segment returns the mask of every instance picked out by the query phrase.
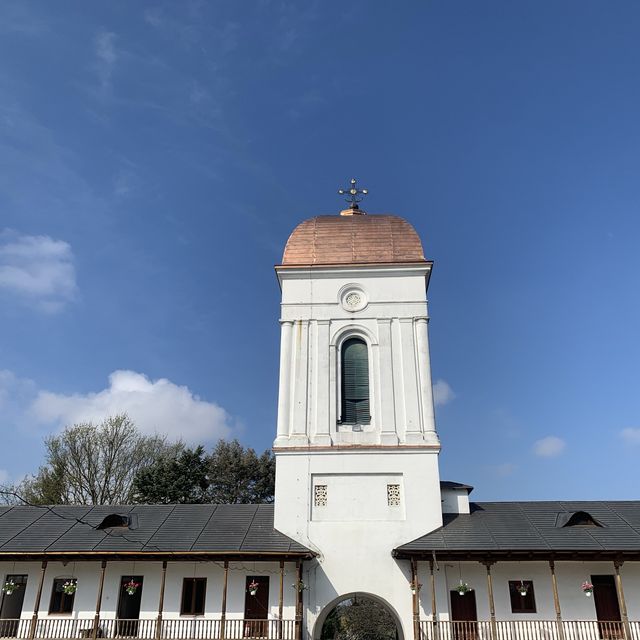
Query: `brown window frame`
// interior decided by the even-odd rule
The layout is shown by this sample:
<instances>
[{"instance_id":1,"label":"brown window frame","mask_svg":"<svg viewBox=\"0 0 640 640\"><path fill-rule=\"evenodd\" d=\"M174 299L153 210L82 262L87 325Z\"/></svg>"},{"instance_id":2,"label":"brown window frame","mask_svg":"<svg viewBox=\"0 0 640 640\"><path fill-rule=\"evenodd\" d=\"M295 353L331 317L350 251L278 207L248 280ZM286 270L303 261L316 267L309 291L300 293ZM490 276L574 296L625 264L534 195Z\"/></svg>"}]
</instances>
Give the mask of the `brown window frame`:
<instances>
[{"instance_id":1,"label":"brown window frame","mask_svg":"<svg viewBox=\"0 0 640 640\"><path fill-rule=\"evenodd\" d=\"M520 614L537 613L533 580L508 580L511 609L511 612L515 614ZM527 595L525 596L520 595L517 587L522 583L527 586Z\"/></svg>"},{"instance_id":2,"label":"brown window frame","mask_svg":"<svg viewBox=\"0 0 640 640\"><path fill-rule=\"evenodd\" d=\"M48 614L72 614L74 609L75 592L72 594L66 594L62 589L62 585L71 579L68 578L54 578L52 585L51 597L50 600ZM53 609L57 594L60 594L60 598L58 608ZM58 584L60 588L58 592L57 588Z\"/></svg>"},{"instance_id":3,"label":"brown window frame","mask_svg":"<svg viewBox=\"0 0 640 640\"><path fill-rule=\"evenodd\" d=\"M180 615L204 615L206 607L206 598L207 578L201 577L185 577L183 580L183 584L180 605ZM192 584L191 599L189 610L185 607L185 599L187 586L190 582ZM196 596L197 593L196 584L200 583L204 585L202 592L202 602L198 603ZM201 604L201 607L196 607L197 604Z\"/></svg>"}]
</instances>

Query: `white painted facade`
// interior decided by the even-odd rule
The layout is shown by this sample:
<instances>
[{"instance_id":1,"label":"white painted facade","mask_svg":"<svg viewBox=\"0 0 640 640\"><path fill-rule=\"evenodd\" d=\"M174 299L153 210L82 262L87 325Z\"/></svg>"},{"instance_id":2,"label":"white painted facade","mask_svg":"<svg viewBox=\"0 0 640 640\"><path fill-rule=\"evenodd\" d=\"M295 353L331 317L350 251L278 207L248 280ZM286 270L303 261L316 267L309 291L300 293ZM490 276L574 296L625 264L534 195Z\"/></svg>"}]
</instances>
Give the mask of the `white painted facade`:
<instances>
[{"instance_id":1,"label":"white painted facade","mask_svg":"<svg viewBox=\"0 0 640 640\"><path fill-rule=\"evenodd\" d=\"M432 265L426 264L320 268L276 267L282 291L280 377L276 449L346 445L428 445L435 450L440 446L435 429L428 339L428 313L426 297L426 282ZM369 347L372 423L357 430L339 427L340 385L339 355L342 342L353 335L362 338ZM360 304L351 310L345 300L351 292L360 296Z\"/></svg>"},{"instance_id":2,"label":"white painted facade","mask_svg":"<svg viewBox=\"0 0 640 640\"><path fill-rule=\"evenodd\" d=\"M168 563L163 608L163 618L179 620L196 619L220 619L224 571L222 562L184 562L174 561ZM90 620L94 617L102 563L86 561L64 563L60 562L48 562L38 614L40 619L79 619ZM121 581L133 575L143 575L140 620L156 620L158 616L162 563L157 561L127 562L109 561L106 567L101 609L101 619L115 619L119 598L128 596L122 594ZM247 576L267 575L270 579L268 612L266 618L276 620L278 616L278 589L280 573L279 564L270 562L242 562L229 564L226 618L231 619L242 619L244 614L245 582ZM26 620L32 618L42 563L35 562L0 562L0 576L23 573L28 574L22 617ZM180 615L180 600L184 578L203 577L207 579L205 613L197 616ZM77 579L77 586L73 612L69 614L48 614L53 582L56 578ZM295 616L295 589L290 587L296 580L295 563L285 563L284 618L292 620Z\"/></svg>"},{"instance_id":3,"label":"white painted facade","mask_svg":"<svg viewBox=\"0 0 640 640\"><path fill-rule=\"evenodd\" d=\"M426 286L432 265L428 263L411 265L276 268L282 291L281 322L281 360L277 436L273 447L276 453L276 488L275 527L319 554L306 572L308 584L307 625L310 634L331 603L353 592L370 593L384 600L402 620L412 620L411 598L407 598L408 568L391 557L390 549L442 525L442 516L438 466L439 441L436 433L429 356ZM368 346L370 386L371 422L365 425L340 425L340 354L343 341L356 335ZM320 506L315 499L316 486L327 495ZM358 303L350 307L345 299L355 291ZM400 495L390 507L389 486Z\"/></svg>"},{"instance_id":4,"label":"white painted facade","mask_svg":"<svg viewBox=\"0 0 640 640\"><path fill-rule=\"evenodd\" d=\"M496 615L497 620L514 621L522 620L549 621L556 619L549 564L545 562L500 562L491 567ZM479 620L489 620L490 616L486 568L478 562L440 562L436 570L436 599L438 603L438 620L451 620L451 600L460 596L451 593L462 580L474 589ZM593 574L614 574L613 564L609 562L578 562L562 561L555 564L559 598L563 619L593 621L597 620L593 597L585 597L579 586ZM625 563L620 569L625 591L629 617L632 620L640 620L640 571L635 563ZM536 613L513 613L510 606L509 581L533 581L536 607ZM419 563L419 579L422 586L420 593L420 619L431 620L431 593L428 563Z\"/></svg>"}]
</instances>

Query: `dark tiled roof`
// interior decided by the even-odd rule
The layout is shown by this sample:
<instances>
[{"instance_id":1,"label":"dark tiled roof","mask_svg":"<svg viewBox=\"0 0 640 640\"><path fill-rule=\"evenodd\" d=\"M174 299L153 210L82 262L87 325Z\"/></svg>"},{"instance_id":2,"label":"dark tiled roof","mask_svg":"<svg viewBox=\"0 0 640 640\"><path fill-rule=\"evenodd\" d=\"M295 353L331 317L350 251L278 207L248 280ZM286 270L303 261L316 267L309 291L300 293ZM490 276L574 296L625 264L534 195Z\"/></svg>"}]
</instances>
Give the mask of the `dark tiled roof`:
<instances>
[{"instance_id":1,"label":"dark tiled roof","mask_svg":"<svg viewBox=\"0 0 640 640\"><path fill-rule=\"evenodd\" d=\"M474 487L469 485L456 482L452 481L440 481L440 489L456 489L465 490L469 493L473 492Z\"/></svg>"},{"instance_id":2,"label":"dark tiled roof","mask_svg":"<svg viewBox=\"0 0 640 640\"><path fill-rule=\"evenodd\" d=\"M0 553L50 554L71 552L112 553L136 552L161 554L172 553L312 555L308 549L274 529L274 505L147 505L125 506L110 506L0 507ZM101 530L95 529L106 516L115 513L133 515L133 528Z\"/></svg>"},{"instance_id":3,"label":"dark tiled roof","mask_svg":"<svg viewBox=\"0 0 640 640\"><path fill-rule=\"evenodd\" d=\"M500 554L551 553L600 553L605 552L640 553L640 501L608 502L493 502L471 503L471 514L444 514L442 527L394 550L396 556L435 552L441 556L480 552ZM566 520L562 515L584 510L603 526L586 527L582 526L562 527L557 524Z\"/></svg>"}]
</instances>

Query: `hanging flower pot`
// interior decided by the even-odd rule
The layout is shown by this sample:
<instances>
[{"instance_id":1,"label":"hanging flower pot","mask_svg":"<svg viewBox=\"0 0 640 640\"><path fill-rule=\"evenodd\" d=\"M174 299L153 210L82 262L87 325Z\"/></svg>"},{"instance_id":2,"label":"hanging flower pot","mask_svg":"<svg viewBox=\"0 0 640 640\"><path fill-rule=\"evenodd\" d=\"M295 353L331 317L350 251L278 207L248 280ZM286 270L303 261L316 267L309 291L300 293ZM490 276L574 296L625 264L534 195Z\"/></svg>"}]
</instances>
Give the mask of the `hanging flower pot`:
<instances>
[{"instance_id":1,"label":"hanging flower pot","mask_svg":"<svg viewBox=\"0 0 640 640\"><path fill-rule=\"evenodd\" d=\"M416 595L419 591L422 586L422 584L417 582L412 581L410 584L410 588L412 595Z\"/></svg>"},{"instance_id":2,"label":"hanging flower pot","mask_svg":"<svg viewBox=\"0 0 640 640\"><path fill-rule=\"evenodd\" d=\"M63 583L62 587L62 591L68 595L72 595L76 593L77 587L77 580L71 579Z\"/></svg>"},{"instance_id":3,"label":"hanging flower pot","mask_svg":"<svg viewBox=\"0 0 640 640\"><path fill-rule=\"evenodd\" d=\"M17 585L13 580L7 580L2 588L2 592L7 595L12 595L19 587L18 583Z\"/></svg>"},{"instance_id":4,"label":"hanging flower pot","mask_svg":"<svg viewBox=\"0 0 640 640\"><path fill-rule=\"evenodd\" d=\"M472 588L465 582L460 581L459 585L456 588L456 590L460 596L462 596L471 591L472 591Z\"/></svg>"},{"instance_id":5,"label":"hanging flower pot","mask_svg":"<svg viewBox=\"0 0 640 640\"><path fill-rule=\"evenodd\" d=\"M516 584L516 589L520 596L524 597L527 595L529 587L528 585L523 582L525 581L520 581L520 582L517 586Z\"/></svg>"},{"instance_id":6,"label":"hanging flower pot","mask_svg":"<svg viewBox=\"0 0 640 640\"><path fill-rule=\"evenodd\" d=\"M136 582L132 579L128 582L123 584L123 587L126 593L131 596L135 594L140 586L141 586L141 584Z\"/></svg>"},{"instance_id":7,"label":"hanging flower pot","mask_svg":"<svg viewBox=\"0 0 640 640\"><path fill-rule=\"evenodd\" d=\"M259 587L259 583L258 582L254 580L248 585L248 589L251 596L255 596L257 593Z\"/></svg>"},{"instance_id":8,"label":"hanging flower pot","mask_svg":"<svg viewBox=\"0 0 640 640\"><path fill-rule=\"evenodd\" d=\"M594 587L592 583L588 581L586 581L582 583L581 588L585 596L590 597L592 596Z\"/></svg>"},{"instance_id":9,"label":"hanging flower pot","mask_svg":"<svg viewBox=\"0 0 640 640\"><path fill-rule=\"evenodd\" d=\"M301 580L298 580L297 582L291 585L291 586L299 592L301 592L307 589L308 588L306 584Z\"/></svg>"}]
</instances>

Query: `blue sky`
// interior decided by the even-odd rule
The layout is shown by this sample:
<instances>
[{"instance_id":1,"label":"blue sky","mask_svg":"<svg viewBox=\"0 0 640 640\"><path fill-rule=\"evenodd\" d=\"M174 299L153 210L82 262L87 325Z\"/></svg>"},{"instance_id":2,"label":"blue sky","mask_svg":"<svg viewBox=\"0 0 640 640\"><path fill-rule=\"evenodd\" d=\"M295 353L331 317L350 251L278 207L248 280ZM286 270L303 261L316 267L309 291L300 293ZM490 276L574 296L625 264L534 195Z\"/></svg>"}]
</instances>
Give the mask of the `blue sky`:
<instances>
[{"instance_id":1,"label":"blue sky","mask_svg":"<svg viewBox=\"0 0 640 640\"><path fill-rule=\"evenodd\" d=\"M432 363L442 400L437 408L443 477L476 485L476 499L638 498L637 467L640 456L640 310L637 250L640 233L640 5L632 2L236 2L42 2L0 3L0 425L3 434L0 479L16 479L40 464L42 437L64 424L125 407L146 431L156 428L195 443L235 436L259 450L269 447L275 432L279 340L278 315L279 291L273 271L290 230L302 219L342 208L336 190L354 175L370 190L367 211L403 215L415 225L435 266L430 291Z\"/></svg>"}]
</instances>

